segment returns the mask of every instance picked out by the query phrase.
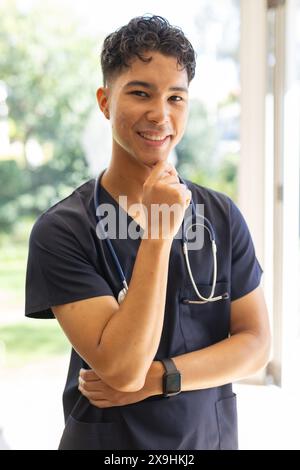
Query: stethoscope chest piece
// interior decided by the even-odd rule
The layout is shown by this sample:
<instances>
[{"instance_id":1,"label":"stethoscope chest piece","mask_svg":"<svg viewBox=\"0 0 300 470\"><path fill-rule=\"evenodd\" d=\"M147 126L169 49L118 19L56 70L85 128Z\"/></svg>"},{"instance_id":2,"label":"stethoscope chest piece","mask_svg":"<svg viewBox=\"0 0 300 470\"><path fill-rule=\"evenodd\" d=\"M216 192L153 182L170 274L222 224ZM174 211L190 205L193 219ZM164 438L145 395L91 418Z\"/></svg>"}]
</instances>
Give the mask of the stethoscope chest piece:
<instances>
[{"instance_id":1,"label":"stethoscope chest piece","mask_svg":"<svg viewBox=\"0 0 300 470\"><path fill-rule=\"evenodd\" d=\"M124 288L119 292L118 297L118 303L121 304L124 300L127 292L125 288Z\"/></svg>"}]
</instances>

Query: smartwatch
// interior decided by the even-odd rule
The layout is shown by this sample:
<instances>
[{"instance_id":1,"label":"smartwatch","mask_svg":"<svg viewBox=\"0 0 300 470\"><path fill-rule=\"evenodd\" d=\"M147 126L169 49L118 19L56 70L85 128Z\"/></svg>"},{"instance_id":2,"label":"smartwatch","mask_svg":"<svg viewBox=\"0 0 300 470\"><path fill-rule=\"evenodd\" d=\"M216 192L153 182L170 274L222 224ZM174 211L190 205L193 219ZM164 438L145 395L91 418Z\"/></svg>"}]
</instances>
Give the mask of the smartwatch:
<instances>
[{"instance_id":1,"label":"smartwatch","mask_svg":"<svg viewBox=\"0 0 300 470\"><path fill-rule=\"evenodd\" d=\"M176 395L181 392L181 375L176 367L174 361L169 358L167 359L162 359L161 361L165 369L165 372L163 376L163 396L168 397Z\"/></svg>"}]
</instances>

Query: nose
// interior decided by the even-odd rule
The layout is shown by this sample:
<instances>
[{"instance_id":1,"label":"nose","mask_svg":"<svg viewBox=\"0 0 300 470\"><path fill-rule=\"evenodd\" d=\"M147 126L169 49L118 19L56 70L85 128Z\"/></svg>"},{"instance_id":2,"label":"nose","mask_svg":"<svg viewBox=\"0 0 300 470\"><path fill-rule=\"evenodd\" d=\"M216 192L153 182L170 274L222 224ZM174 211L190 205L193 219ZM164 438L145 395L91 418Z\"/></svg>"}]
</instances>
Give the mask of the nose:
<instances>
[{"instance_id":1,"label":"nose","mask_svg":"<svg viewBox=\"0 0 300 470\"><path fill-rule=\"evenodd\" d=\"M154 122L158 125L162 125L168 123L169 121L169 114L168 103L162 100L154 100L151 105L151 109L148 110L147 115L147 119L152 122Z\"/></svg>"}]
</instances>

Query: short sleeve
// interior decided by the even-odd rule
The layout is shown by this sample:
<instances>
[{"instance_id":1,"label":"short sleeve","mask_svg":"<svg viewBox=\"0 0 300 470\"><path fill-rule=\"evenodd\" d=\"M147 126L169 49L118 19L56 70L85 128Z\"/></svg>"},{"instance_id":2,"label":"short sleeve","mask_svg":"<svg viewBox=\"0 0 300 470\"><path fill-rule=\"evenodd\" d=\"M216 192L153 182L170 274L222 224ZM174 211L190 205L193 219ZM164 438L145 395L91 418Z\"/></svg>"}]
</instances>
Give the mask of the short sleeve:
<instances>
[{"instance_id":1,"label":"short sleeve","mask_svg":"<svg viewBox=\"0 0 300 470\"><path fill-rule=\"evenodd\" d=\"M68 226L64 224L62 218L52 214L44 213L36 222L32 230L29 241L29 249L27 266L25 296L25 315L34 318L54 318L51 308L53 306L72 302L98 296L113 295L111 288L92 263L88 260L80 244Z\"/></svg>"},{"instance_id":2,"label":"short sleeve","mask_svg":"<svg viewBox=\"0 0 300 470\"><path fill-rule=\"evenodd\" d=\"M240 211L234 203L230 200L231 206L231 224L232 246L231 282L231 301L235 300L249 293L257 287L259 286L263 271L256 257L253 242L246 222Z\"/></svg>"}]
</instances>

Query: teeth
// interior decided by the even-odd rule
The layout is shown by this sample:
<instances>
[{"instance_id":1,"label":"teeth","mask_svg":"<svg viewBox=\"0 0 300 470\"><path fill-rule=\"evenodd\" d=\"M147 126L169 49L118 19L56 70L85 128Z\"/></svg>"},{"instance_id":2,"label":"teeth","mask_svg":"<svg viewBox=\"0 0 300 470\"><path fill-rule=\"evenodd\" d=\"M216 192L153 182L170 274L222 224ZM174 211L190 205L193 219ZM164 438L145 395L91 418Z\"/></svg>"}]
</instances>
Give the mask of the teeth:
<instances>
[{"instance_id":1,"label":"teeth","mask_svg":"<svg viewBox=\"0 0 300 470\"><path fill-rule=\"evenodd\" d=\"M156 141L161 141L165 139L167 137L165 136L162 137L150 135L142 133L140 133L141 136L149 140Z\"/></svg>"}]
</instances>

